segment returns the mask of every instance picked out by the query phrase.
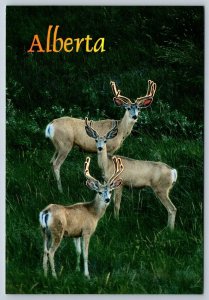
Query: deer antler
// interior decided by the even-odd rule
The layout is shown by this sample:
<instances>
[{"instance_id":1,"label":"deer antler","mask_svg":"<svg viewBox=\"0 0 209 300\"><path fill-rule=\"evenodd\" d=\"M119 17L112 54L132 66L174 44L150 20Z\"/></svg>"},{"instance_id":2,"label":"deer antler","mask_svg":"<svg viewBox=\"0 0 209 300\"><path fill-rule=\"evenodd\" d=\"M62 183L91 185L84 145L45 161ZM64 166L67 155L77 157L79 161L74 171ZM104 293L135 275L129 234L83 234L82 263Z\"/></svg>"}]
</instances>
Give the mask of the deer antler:
<instances>
[{"instance_id":1,"label":"deer antler","mask_svg":"<svg viewBox=\"0 0 209 300\"><path fill-rule=\"evenodd\" d=\"M156 83L152 82L154 81L148 80L148 86L146 95L142 97L136 99L135 103L139 104L143 102L145 101L143 100L149 100L149 101L153 99L156 89Z\"/></svg>"},{"instance_id":2,"label":"deer antler","mask_svg":"<svg viewBox=\"0 0 209 300\"><path fill-rule=\"evenodd\" d=\"M124 167L122 163L121 158L117 158L116 156L113 156L112 159L114 166L114 173L110 179L108 181L110 185L123 171L124 169Z\"/></svg>"},{"instance_id":3,"label":"deer antler","mask_svg":"<svg viewBox=\"0 0 209 300\"><path fill-rule=\"evenodd\" d=\"M122 100L123 102L131 104L132 102L130 99L124 96L120 95L120 93L121 91L117 89L115 82L111 81L110 84L114 95L114 99L115 99L117 98Z\"/></svg>"},{"instance_id":4,"label":"deer antler","mask_svg":"<svg viewBox=\"0 0 209 300\"><path fill-rule=\"evenodd\" d=\"M97 180L93 177L90 175L89 167L90 165L90 157L86 157L86 160L84 164L84 174L86 178L92 180L97 181L99 180Z\"/></svg>"}]
</instances>

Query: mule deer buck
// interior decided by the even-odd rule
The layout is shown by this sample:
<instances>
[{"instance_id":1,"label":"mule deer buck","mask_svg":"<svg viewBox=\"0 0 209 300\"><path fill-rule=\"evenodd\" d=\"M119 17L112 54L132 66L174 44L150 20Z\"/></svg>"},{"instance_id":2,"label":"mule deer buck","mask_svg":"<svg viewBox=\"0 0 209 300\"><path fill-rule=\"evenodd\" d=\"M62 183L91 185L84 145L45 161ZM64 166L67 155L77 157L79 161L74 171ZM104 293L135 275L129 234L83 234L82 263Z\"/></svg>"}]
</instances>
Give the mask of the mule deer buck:
<instances>
[{"instance_id":1,"label":"mule deer buck","mask_svg":"<svg viewBox=\"0 0 209 300\"><path fill-rule=\"evenodd\" d=\"M176 208L171 201L169 197L169 193L172 187L177 179L177 171L166 164L162 162L147 161L131 159L123 156L117 156L118 158L120 157L124 166L124 171L121 176L122 180L122 184L120 188L114 193L114 213L116 218L119 218L119 213L123 186L127 186L135 188L150 187L161 202L167 210L168 214L168 221L167 225L172 231L174 228L176 212ZM87 117L85 120L86 124L85 128L88 135L95 140L97 149L98 160L98 164L103 172L104 178L108 178L112 171L112 156L107 154L107 147L109 140L113 139L117 135L118 129L116 122L112 129L104 135L99 135L95 129L93 129L90 122L89 126Z\"/></svg>"},{"instance_id":2,"label":"mule deer buck","mask_svg":"<svg viewBox=\"0 0 209 300\"><path fill-rule=\"evenodd\" d=\"M86 135L84 127L85 123L85 120L69 117L62 117L52 121L52 122L47 125L45 132L45 136L51 140L55 148L55 152L50 162L53 164L53 168L59 191L62 192L62 187L60 175L60 169L72 147L77 146L82 149L89 152L97 152L94 141ZM124 139L130 134L139 114L140 108L147 108L152 103L156 88L156 84L152 81L148 79L148 85L147 94L143 97L137 98L135 102L131 102L131 100L119 94L121 90L117 90L115 83L111 81L111 85L114 95L114 101L117 106L125 107L126 111L122 119L118 121L118 136L109 142L107 148L108 153L112 154L118 149L119 149ZM111 129L112 124L112 120L108 119L93 122L94 128L103 134Z\"/></svg>"},{"instance_id":3,"label":"mule deer buck","mask_svg":"<svg viewBox=\"0 0 209 300\"><path fill-rule=\"evenodd\" d=\"M89 241L97 226L98 222L104 214L110 201L112 191L120 186L123 181L117 177L123 172L123 166L120 159L112 156L113 172L107 181L103 184L90 175L89 168L91 158L87 157L85 162L84 173L87 179L86 184L89 188L97 192L95 199L90 202L78 203L73 205L67 206L56 204L51 204L41 211L39 216L40 224L42 228L44 237L44 246L43 267L45 276L47 276L48 266L47 264L49 259L53 277L57 278L54 262L54 256L64 236L68 236L74 238L74 243L76 248L77 260L76 270L80 271L81 238L82 239L84 266L84 275L89 278L88 261L88 253Z\"/></svg>"}]
</instances>

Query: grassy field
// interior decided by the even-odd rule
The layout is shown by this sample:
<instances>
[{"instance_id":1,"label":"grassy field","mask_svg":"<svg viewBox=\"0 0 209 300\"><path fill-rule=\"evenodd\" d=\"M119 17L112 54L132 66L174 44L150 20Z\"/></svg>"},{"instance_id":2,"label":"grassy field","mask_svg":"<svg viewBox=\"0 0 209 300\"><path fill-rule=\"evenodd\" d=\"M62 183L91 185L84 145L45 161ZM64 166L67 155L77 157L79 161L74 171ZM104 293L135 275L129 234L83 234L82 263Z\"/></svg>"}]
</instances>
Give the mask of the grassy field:
<instances>
[{"instance_id":1,"label":"grassy field","mask_svg":"<svg viewBox=\"0 0 209 300\"><path fill-rule=\"evenodd\" d=\"M90 280L85 279L83 275L83 264L80 273L75 273L76 257L73 243L69 238L64 239L55 257L56 269L59 276L57 282L50 275L46 280L43 275L42 265L43 243L38 218L40 210L50 203L70 204L75 202L92 200L96 194L85 186L85 178L83 174L83 164L87 154L74 149L68 157L61 170L64 192L63 196L59 194L49 162L54 150L50 142L46 140L44 147L20 149L11 148L7 149L7 203L6 207L7 223L7 232L6 249L7 253L6 270L6 293L45 294L152 294L199 294L203 292L203 145L201 140L197 140L160 136L156 139L147 135L135 137L130 136L124 143L118 154L140 159L162 161L167 163L178 170L178 180L172 191L170 196L177 209L176 227L173 233L169 232L165 227L167 222L167 212L149 189L137 190L124 189L119 221L114 219L112 202L99 223L97 229L90 242L89 261ZM100 174L97 165L96 154L91 154L92 159L91 170L96 177Z\"/></svg>"}]
</instances>

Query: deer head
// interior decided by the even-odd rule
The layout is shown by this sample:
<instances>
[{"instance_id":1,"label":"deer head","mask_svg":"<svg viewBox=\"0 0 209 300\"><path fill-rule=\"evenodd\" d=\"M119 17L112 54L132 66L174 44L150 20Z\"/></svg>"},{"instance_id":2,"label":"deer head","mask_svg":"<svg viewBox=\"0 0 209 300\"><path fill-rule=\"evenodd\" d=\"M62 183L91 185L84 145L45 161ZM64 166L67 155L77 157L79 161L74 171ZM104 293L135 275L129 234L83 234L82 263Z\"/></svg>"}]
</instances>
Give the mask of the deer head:
<instances>
[{"instance_id":1,"label":"deer head","mask_svg":"<svg viewBox=\"0 0 209 300\"><path fill-rule=\"evenodd\" d=\"M86 132L88 135L90 137L95 139L97 149L99 152L103 150L106 145L108 139L112 139L113 138L117 135L118 131L118 125L117 121L113 121L113 126L111 130L104 136L99 136L99 135L96 130L93 129L91 123L92 125L92 120L88 125L88 119L86 116L85 121L85 126Z\"/></svg>"},{"instance_id":2,"label":"deer head","mask_svg":"<svg viewBox=\"0 0 209 300\"><path fill-rule=\"evenodd\" d=\"M90 175L89 167L90 165L90 157L87 157L84 166L84 174L87 179L86 184L89 188L97 192L99 199L107 204L109 204L112 190L113 190L119 187L122 183L122 179L117 178L122 172L124 168L121 159L114 156L112 159L114 166L114 172L113 174L105 184L101 184L100 182Z\"/></svg>"},{"instance_id":3,"label":"deer head","mask_svg":"<svg viewBox=\"0 0 209 300\"><path fill-rule=\"evenodd\" d=\"M117 89L115 82L111 81L110 83L114 96L113 100L117 106L123 107L128 111L130 120L135 121L137 121L140 111L142 108L146 108L151 105L154 95L156 91L156 83L150 80L148 80L148 87L146 95L142 97L138 98L133 102L128 98L124 96L120 95L121 91Z\"/></svg>"}]
</instances>

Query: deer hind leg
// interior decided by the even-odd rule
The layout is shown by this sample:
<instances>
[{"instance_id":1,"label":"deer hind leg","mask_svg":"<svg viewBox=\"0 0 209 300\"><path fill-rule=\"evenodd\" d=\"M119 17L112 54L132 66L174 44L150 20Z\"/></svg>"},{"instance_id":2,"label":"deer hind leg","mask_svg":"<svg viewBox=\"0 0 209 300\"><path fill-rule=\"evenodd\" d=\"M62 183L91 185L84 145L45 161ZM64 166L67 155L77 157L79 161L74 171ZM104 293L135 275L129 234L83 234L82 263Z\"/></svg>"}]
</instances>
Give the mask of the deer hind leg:
<instances>
[{"instance_id":1,"label":"deer hind leg","mask_svg":"<svg viewBox=\"0 0 209 300\"><path fill-rule=\"evenodd\" d=\"M169 193L170 189L165 189L167 190L159 190L155 191L156 195L157 195L161 202L167 210L168 214L168 221L167 226L172 230L174 229L175 221L176 214L177 210L173 203L172 202L169 197Z\"/></svg>"},{"instance_id":2,"label":"deer hind leg","mask_svg":"<svg viewBox=\"0 0 209 300\"><path fill-rule=\"evenodd\" d=\"M89 279L90 279L88 267L88 250L89 246L90 236L89 234L85 234L84 236L83 234L83 241L82 239L83 245L82 244L83 248L83 252L84 266L84 275Z\"/></svg>"},{"instance_id":3,"label":"deer hind leg","mask_svg":"<svg viewBox=\"0 0 209 300\"><path fill-rule=\"evenodd\" d=\"M119 213L121 200L123 188L121 185L120 187L114 190L114 196L113 200L114 204L114 215L116 219L119 219Z\"/></svg>"},{"instance_id":4,"label":"deer hind leg","mask_svg":"<svg viewBox=\"0 0 209 300\"><path fill-rule=\"evenodd\" d=\"M57 179L58 190L62 193L63 191L61 182L60 171L61 166L64 162L68 154L72 148L72 144L64 149L59 150L57 156L55 160L54 158L53 165L53 170L55 175L56 181Z\"/></svg>"},{"instance_id":5,"label":"deer hind leg","mask_svg":"<svg viewBox=\"0 0 209 300\"><path fill-rule=\"evenodd\" d=\"M55 151L50 161L50 163L53 163L55 161L57 153L59 152Z\"/></svg>"},{"instance_id":6,"label":"deer hind leg","mask_svg":"<svg viewBox=\"0 0 209 300\"><path fill-rule=\"evenodd\" d=\"M46 230L44 233L44 249L43 264L44 276L47 277L48 269L48 257L49 251L48 253L49 238L50 240L49 234L47 234Z\"/></svg>"},{"instance_id":7,"label":"deer hind leg","mask_svg":"<svg viewBox=\"0 0 209 300\"><path fill-rule=\"evenodd\" d=\"M53 237L51 245L48 251L50 265L52 273L52 275L56 280L57 278L56 272L55 270L54 257L55 253L59 246L63 237L64 232L62 228L62 230L61 232L57 232L57 233L53 235Z\"/></svg>"},{"instance_id":8,"label":"deer hind leg","mask_svg":"<svg viewBox=\"0 0 209 300\"><path fill-rule=\"evenodd\" d=\"M80 263L81 247L81 239L79 238L74 238L74 242L76 250L77 260L76 267L76 271L80 271Z\"/></svg>"}]
</instances>

